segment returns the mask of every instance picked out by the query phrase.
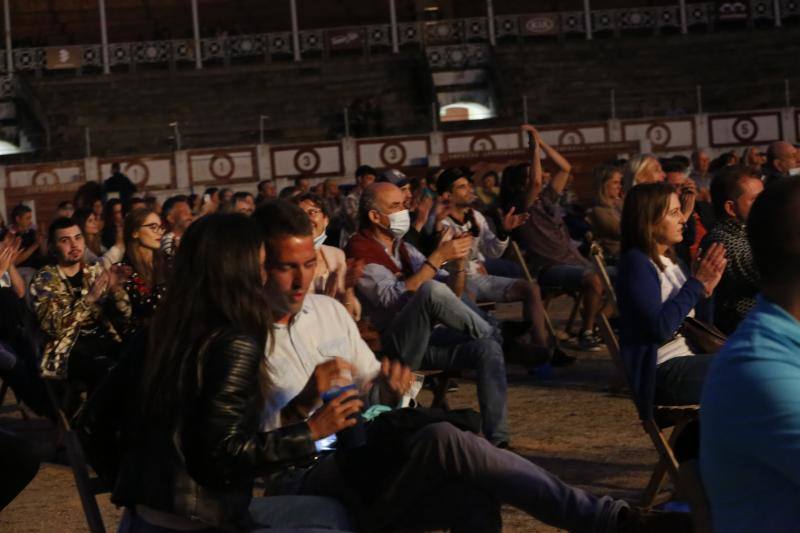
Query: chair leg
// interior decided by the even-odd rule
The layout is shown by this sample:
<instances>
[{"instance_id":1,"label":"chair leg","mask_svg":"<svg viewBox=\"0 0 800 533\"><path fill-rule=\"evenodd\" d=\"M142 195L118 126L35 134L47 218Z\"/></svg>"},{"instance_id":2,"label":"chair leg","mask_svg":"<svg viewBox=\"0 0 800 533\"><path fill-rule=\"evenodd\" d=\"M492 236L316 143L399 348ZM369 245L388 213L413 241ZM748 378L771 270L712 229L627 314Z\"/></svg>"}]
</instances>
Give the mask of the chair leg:
<instances>
[{"instance_id":1,"label":"chair leg","mask_svg":"<svg viewBox=\"0 0 800 533\"><path fill-rule=\"evenodd\" d=\"M75 432L69 429L65 435L65 442L68 458L73 474L89 530L92 533L105 533L105 529L102 517L95 496L95 491L93 487L92 480L89 476L88 469L80 442Z\"/></svg>"},{"instance_id":2,"label":"chair leg","mask_svg":"<svg viewBox=\"0 0 800 533\"><path fill-rule=\"evenodd\" d=\"M647 508L652 506L661 490L667 473L667 468L665 462L660 458L651 476L647 486L643 494L641 502L641 506Z\"/></svg>"},{"instance_id":3,"label":"chair leg","mask_svg":"<svg viewBox=\"0 0 800 533\"><path fill-rule=\"evenodd\" d=\"M89 468L86 462L82 447L77 435L72 429L59 401L52 382L45 380L45 387L56 416L56 425L58 432L57 445L63 444L66 449L68 461L74 477L81 503L90 533L105 533L105 527L95 497L96 491L89 473ZM64 397L69 397L71 393L68 386Z\"/></svg>"}]
</instances>

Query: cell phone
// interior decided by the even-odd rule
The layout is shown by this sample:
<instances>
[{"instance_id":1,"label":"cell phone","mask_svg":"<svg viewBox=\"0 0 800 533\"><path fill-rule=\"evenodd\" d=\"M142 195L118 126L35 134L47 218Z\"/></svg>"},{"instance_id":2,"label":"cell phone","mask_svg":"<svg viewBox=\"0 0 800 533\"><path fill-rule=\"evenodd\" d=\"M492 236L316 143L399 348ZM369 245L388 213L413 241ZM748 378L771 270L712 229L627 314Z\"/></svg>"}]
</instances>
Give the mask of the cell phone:
<instances>
[{"instance_id":1,"label":"cell phone","mask_svg":"<svg viewBox=\"0 0 800 533\"><path fill-rule=\"evenodd\" d=\"M210 194L204 194L203 197L203 203L207 203L209 202L211 198Z\"/></svg>"}]
</instances>

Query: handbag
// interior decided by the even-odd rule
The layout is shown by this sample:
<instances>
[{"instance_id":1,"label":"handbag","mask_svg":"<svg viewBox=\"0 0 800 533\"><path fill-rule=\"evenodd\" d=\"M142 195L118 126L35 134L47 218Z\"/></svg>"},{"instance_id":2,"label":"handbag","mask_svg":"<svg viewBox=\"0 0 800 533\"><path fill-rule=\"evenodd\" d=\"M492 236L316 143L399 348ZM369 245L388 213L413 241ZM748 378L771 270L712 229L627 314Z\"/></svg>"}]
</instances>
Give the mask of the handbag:
<instances>
[{"instance_id":1,"label":"handbag","mask_svg":"<svg viewBox=\"0 0 800 533\"><path fill-rule=\"evenodd\" d=\"M719 352L727 340L727 336L714 326L692 317L686 317L679 331L683 335L691 349L697 354L713 354Z\"/></svg>"}]
</instances>

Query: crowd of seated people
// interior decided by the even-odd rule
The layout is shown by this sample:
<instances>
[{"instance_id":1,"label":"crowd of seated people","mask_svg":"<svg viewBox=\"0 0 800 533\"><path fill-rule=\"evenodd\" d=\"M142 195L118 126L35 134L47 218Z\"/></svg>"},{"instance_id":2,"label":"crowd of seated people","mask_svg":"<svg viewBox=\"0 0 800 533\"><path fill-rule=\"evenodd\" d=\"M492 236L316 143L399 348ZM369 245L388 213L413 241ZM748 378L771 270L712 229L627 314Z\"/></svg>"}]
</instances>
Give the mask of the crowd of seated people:
<instances>
[{"instance_id":1,"label":"crowd of seated people","mask_svg":"<svg viewBox=\"0 0 800 533\"><path fill-rule=\"evenodd\" d=\"M76 405L50 405L44 397L41 379L82 389L87 398L78 421L92 438L104 439L100 457L88 457L112 488L112 501L126 508L121 532L281 528L373 531L402 528L500 531L500 504L510 504L553 526L575 531L685 531L691 527L684 513L652 513L573 487L512 451L506 363L569 365L576 360L562 353L548 328L541 291L555 289L580 295L582 321L575 348L595 352L603 345L594 326L608 299L600 274L568 232L563 205L573 165L527 124L531 160L477 176L467 167L432 169L423 178L361 166L349 191L330 179L313 185L304 177L278 193L272 181L259 182L256 193L209 187L201 196L141 197L117 166L105 184L86 185L72 201L62 202L43 239L27 206L16 205L0 242L0 304L9 321L0 328L0 375L36 413L52 417L54 407L74 414ZM758 516L741 508L758 491L742 488L727 470L734 463L751 486L770 468L784 467L787 474L770 479L771 497L760 496L776 532L799 517L788 493L800 491L800 478L791 467L799 399L791 384L798 367L789 354L800 342L794 269L800 238L795 220L800 198L797 149L777 141L763 155L755 148L710 159L706 152L663 158L642 154L595 168L596 199L585 220L610 263L620 315L615 322L624 369L640 418L648 419L657 405L710 404L704 416L715 435L701 434L688 445L698 448L713 510L727 530L745 530ZM397 408L409 404L417 370L472 371L476 379L479 414ZM3 506L36 472L16 437L0 434L3 455L21 457L0 496ZM702 351L683 328L694 319L714 325L733 339L719 355ZM521 301L523 331L509 341L501 324L478 303ZM762 430L785 452L757 467L740 463L770 454ZM376 330L380 346L371 349L362 337L363 326ZM254 478L263 478L269 496L252 498ZM757 408L741 399L745 384L757 393ZM738 430L748 436L732 450L721 451ZM524 266L509 260L512 241L521 249ZM544 156L557 168L551 176L542 166ZM730 413L740 410L753 416L734 421Z\"/></svg>"}]
</instances>

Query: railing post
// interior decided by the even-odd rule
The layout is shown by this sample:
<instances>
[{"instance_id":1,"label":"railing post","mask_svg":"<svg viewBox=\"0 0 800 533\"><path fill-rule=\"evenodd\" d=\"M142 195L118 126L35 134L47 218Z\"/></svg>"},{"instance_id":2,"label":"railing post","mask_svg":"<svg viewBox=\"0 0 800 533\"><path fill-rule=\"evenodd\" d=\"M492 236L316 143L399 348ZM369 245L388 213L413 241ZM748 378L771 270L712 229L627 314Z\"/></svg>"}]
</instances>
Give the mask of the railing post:
<instances>
[{"instance_id":1,"label":"railing post","mask_svg":"<svg viewBox=\"0 0 800 533\"><path fill-rule=\"evenodd\" d=\"M7 74L13 74L14 69L11 31L10 8L10 0L4 0L4 31L5 37L6 59Z\"/></svg>"},{"instance_id":2,"label":"railing post","mask_svg":"<svg viewBox=\"0 0 800 533\"><path fill-rule=\"evenodd\" d=\"M680 0L679 5L680 14L681 34L687 34L688 32L687 14L686 7L686 0Z\"/></svg>"},{"instance_id":3,"label":"railing post","mask_svg":"<svg viewBox=\"0 0 800 533\"><path fill-rule=\"evenodd\" d=\"M195 69L203 69L200 35L199 20L199 14L197 0L191 0L192 18L194 41Z\"/></svg>"},{"instance_id":4,"label":"railing post","mask_svg":"<svg viewBox=\"0 0 800 533\"><path fill-rule=\"evenodd\" d=\"M782 22L781 7L779 0L773 0L774 25L778 28L782 26Z\"/></svg>"},{"instance_id":5,"label":"railing post","mask_svg":"<svg viewBox=\"0 0 800 533\"><path fill-rule=\"evenodd\" d=\"M495 19L493 5L493 0L486 0L487 16L487 26L489 41L492 47L496 45Z\"/></svg>"},{"instance_id":6,"label":"railing post","mask_svg":"<svg viewBox=\"0 0 800 533\"><path fill-rule=\"evenodd\" d=\"M106 15L105 0L98 0L98 4L100 19L101 41L103 69L104 74L110 74L110 67L109 48L107 30L107 22Z\"/></svg>"},{"instance_id":7,"label":"railing post","mask_svg":"<svg viewBox=\"0 0 800 533\"><path fill-rule=\"evenodd\" d=\"M296 0L290 0L291 20L293 49L294 61L298 62L302 59L300 47L299 29L297 11Z\"/></svg>"},{"instance_id":8,"label":"railing post","mask_svg":"<svg viewBox=\"0 0 800 533\"><path fill-rule=\"evenodd\" d=\"M590 0L584 0L584 14L585 24L586 40L592 40L593 36L592 27L591 13Z\"/></svg>"},{"instance_id":9,"label":"railing post","mask_svg":"<svg viewBox=\"0 0 800 533\"><path fill-rule=\"evenodd\" d=\"M399 53L399 44L398 25L397 20L395 0L389 0L390 16L390 31L392 47L392 52L395 54Z\"/></svg>"}]
</instances>

